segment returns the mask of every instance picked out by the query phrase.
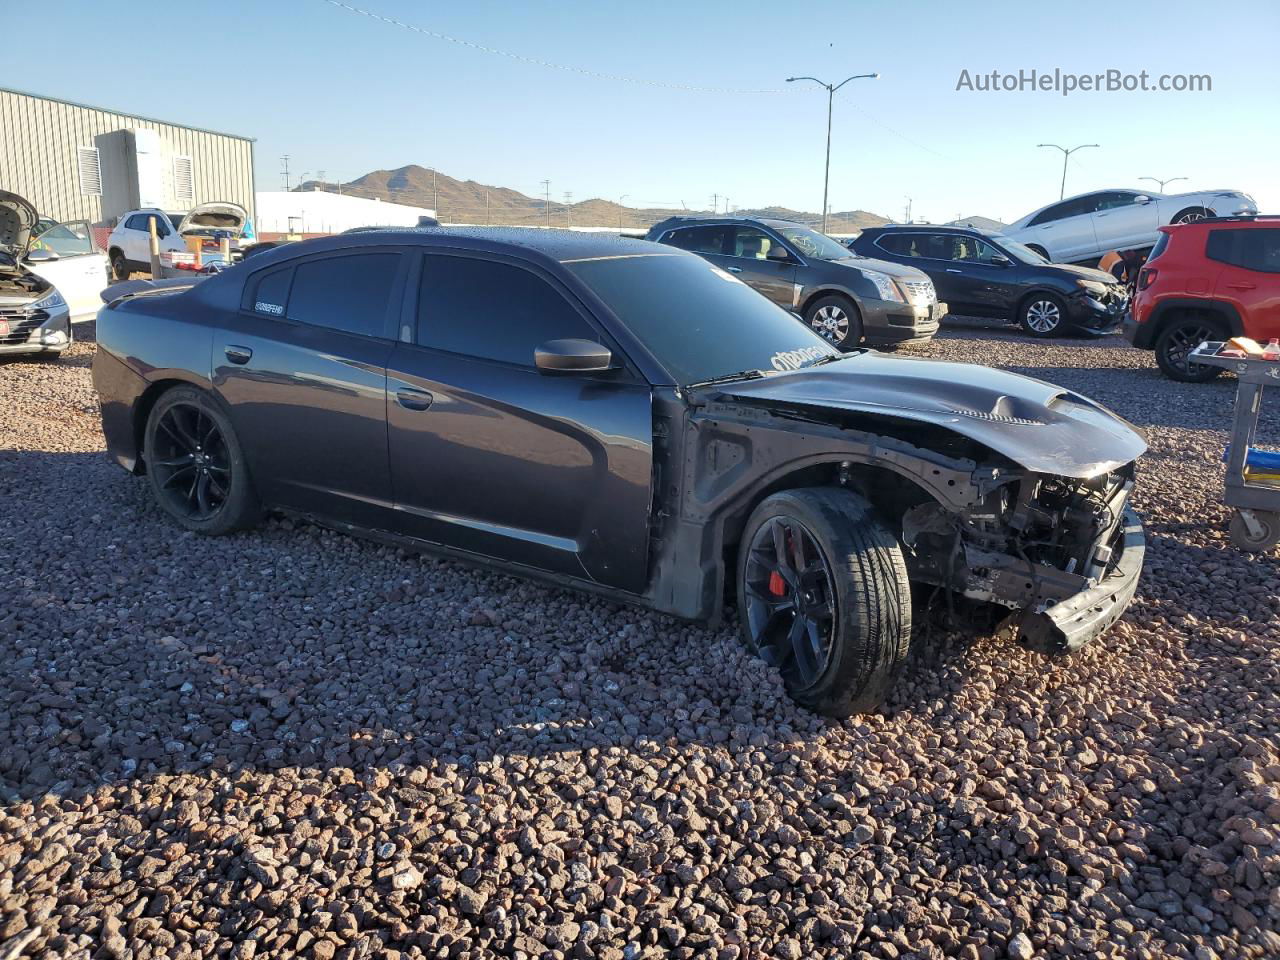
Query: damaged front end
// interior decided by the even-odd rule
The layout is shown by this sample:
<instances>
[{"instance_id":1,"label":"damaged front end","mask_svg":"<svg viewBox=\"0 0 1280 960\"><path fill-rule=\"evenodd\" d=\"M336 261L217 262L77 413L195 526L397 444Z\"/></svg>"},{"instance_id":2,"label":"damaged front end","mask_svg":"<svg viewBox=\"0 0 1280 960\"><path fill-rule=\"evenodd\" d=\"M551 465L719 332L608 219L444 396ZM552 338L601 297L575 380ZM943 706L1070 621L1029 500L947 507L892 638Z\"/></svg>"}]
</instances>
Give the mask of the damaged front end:
<instances>
[{"instance_id":1,"label":"damaged front end","mask_svg":"<svg viewBox=\"0 0 1280 960\"><path fill-rule=\"evenodd\" d=\"M950 512L934 501L917 505L903 515L903 538L912 579L942 587L973 600L996 604L1013 611L1001 622L1000 633L1046 655L1074 651L1107 630L1123 613L1134 594L1143 565L1145 542L1142 525L1128 503L1133 484L1133 463L1086 480L1028 472L1020 475L994 471L981 488L985 496L959 512Z\"/></svg>"}]
</instances>

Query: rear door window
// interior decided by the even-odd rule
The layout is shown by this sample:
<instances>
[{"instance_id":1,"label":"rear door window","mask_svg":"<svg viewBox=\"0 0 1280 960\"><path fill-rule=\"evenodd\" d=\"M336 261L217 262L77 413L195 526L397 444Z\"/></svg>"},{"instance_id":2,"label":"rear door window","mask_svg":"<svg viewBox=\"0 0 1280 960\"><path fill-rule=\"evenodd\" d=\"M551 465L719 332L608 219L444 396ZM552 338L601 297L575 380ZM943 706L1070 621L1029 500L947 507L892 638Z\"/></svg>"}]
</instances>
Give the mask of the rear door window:
<instances>
[{"instance_id":1,"label":"rear door window","mask_svg":"<svg viewBox=\"0 0 1280 960\"><path fill-rule=\"evenodd\" d=\"M286 314L291 320L355 334L382 337L386 335L387 313L402 255L391 252L375 252L323 257L302 261L296 265L287 303Z\"/></svg>"},{"instance_id":2,"label":"rear door window","mask_svg":"<svg viewBox=\"0 0 1280 960\"><path fill-rule=\"evenodd\" d=\"M1205 255L1210 259L1252 271L1271 273L1280 273L1280 228L1259 228L1255 229L1230 229L1210 230Z\"/></svg>"},{"instance_id":3,"label":"rear door window","mask_svg":"<svg viewBox=\"0 0 1280 960\"><path fill-rule=\"evenodd\" d=\"M732 255L727 238L733 228L724 226L698 226L675 229L664 234L659 242L702 255Z\"/></svg>"},{"instance_id":4,"label":"rear door window","mask_svg":"<svg viewBox=\"0 0 1280 960\"><path fill-rule=\"evenodd\" d=\"M551 339L577 338L599 341L601 336L563 294L538 274L517 265L481 259L428 253L424 259L419 295L416 343L424 347L471 357L533 367L535 349Z\"/></svg>"},{"instance_id":5,"label":"rear door window","mask_svg":"<svg viewBox=\"0 0 1280 960\"><path fill-rule=\"evenodd\" d=\"M877 246L889 253L900 256L918 256L915 247L913 235L895 234L886 234L879 237L876 241Z\"/></svg>"},{"instance_id":6,"label":"rear door window","mask_svg":"<svg viewBox=\"0 0 1280 960\"><path fill-rule=\"evenodd\" d=\"M290 266L266 272L255 278L248 300L249 309L256 314L271 317L283 317L286 311L289 293L295 267Z\"/></svg>"}]
</instances>

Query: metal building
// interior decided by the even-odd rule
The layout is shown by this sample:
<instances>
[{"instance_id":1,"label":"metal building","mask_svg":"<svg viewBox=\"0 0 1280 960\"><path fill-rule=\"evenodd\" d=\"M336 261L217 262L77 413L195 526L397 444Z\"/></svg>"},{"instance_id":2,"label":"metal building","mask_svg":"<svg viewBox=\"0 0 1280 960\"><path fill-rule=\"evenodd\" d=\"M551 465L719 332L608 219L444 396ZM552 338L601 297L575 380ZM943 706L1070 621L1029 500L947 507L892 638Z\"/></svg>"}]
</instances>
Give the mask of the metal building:
<instances>
[{"instance_id":1,"label":"metal building","mask_svg":"<svg viewBox=\"0 0 1280 960\"><path fill-rule=\"evenodd\" d=\"M58 221L85 220L96 227L114 227L117 217L128 210L147 207L183 212L202 202L231 200L255 215L255 201L252 139L0 88L0 190L8 190L28 198L41 215Z\"/></svg>"}]
</instances>

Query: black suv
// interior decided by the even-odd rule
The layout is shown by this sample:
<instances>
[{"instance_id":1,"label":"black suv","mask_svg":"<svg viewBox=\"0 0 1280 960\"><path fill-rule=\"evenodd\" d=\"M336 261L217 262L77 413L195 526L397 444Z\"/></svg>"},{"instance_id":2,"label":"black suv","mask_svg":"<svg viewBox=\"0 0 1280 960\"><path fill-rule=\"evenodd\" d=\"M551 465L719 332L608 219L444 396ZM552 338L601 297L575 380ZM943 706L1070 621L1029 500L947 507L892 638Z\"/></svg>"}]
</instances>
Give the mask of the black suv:
<instances>
[{"instance_id":1,"label":"black suv","mask_svg":"<svg viewBox=\"0 0 1280 960\"><path fill-rule=\"evenodd\" d=\"M923 225L869 227L850 243L850 248L859 253L917 267L932 279L938 296L946 300L952 313L1006 319L1019 323L1032 337L1052 337L1071 330L1100 335L1114 332L1122 322L1128 305L1125 289L1111 273L1083 267L1051 263L1027 247L1002 235L972 228Z\"/></svg>"},{"instance_id":2,"label":"black suv","mask_svg":"<svg viewBox=\"0 0 1280 960\"><path fill-rule=\"evenodd\" d=\"M874 346L928 340L937 331L939 319L947 312L947 304L938 302L933 283L919 269L857 255L834 240L799 223L780 219L673 217L654 225L645 238L693 252L731 273L779 305L803 318L815 331L840 349L852 349L865 342Z\"/></svg>"}]
</instances>

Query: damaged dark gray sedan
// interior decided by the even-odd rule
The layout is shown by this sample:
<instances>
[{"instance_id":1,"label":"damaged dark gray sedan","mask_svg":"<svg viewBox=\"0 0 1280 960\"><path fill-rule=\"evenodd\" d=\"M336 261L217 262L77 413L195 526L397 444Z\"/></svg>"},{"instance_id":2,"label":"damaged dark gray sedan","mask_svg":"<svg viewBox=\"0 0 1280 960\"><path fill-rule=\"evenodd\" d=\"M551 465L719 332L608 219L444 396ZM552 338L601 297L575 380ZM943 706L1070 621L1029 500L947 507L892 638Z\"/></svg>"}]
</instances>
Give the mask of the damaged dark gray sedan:
<instances>
[{"instance_id":1,"label":"damaged dark gray sedan","mask_svg":"<svg viewBox=\"0 0 1280 960\"><path fill-rule=\"evenodd\" d=\"M913 583L1000 610L1009 636L1047 654L1064 654L1101 635L1124 611L1136 588L1145 552L1142 529L1128 502L1144 441L1128 424L1088 399L1049 384L986 368L857 352L843 356L791 315L714 265L690 253L641 241L544 230L380 230L291 244L178 290L144 281L117 286L99 317L94 374L109 451L129 472L145 474L162 509L187 530L217 535L250 527L269 509L714 624L734 605L746 644L779 669L797 702L828 715L871 710L885 698L906 658L911 636Z\"/></svg>"}]
</instances>

